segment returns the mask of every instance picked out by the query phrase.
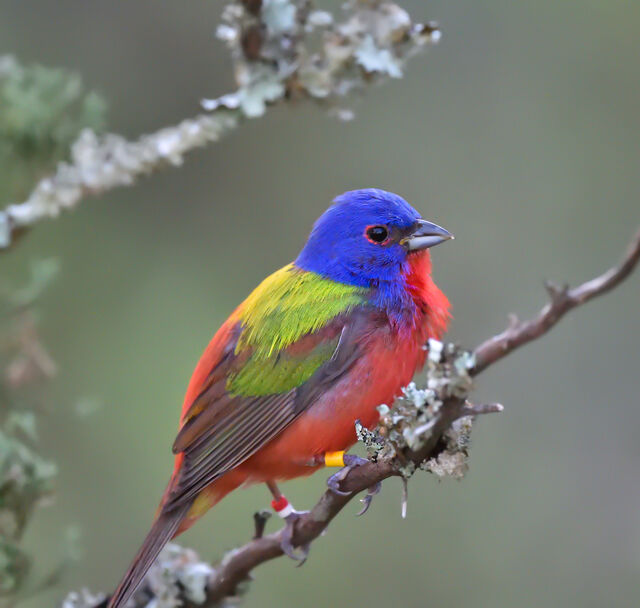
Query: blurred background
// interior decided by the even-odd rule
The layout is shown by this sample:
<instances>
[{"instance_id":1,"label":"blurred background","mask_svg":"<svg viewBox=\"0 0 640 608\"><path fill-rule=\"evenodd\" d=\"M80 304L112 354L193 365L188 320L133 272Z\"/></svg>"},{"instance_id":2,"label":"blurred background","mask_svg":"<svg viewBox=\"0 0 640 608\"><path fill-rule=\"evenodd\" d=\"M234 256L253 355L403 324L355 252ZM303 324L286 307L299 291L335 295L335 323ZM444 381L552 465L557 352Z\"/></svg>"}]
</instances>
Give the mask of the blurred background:
<instances>
[{"instance_id":1,"label":"blurred background","mask_svg":"<svg viewBox=\"0 0 640 608\"><path fill-rule=\"evenodd\" d=\"M355 187L376 186L399 192L427 217L454 231L457 241L434 251L435 278L451 299L455 318L448 338L470 347L505 327L508 312L531 316L544 302L543 278L580 282L616 262L640 220L640 38L640 5L631 2L582 0L519 2L491 0L405 0L401 4L417 19L438 21L444 30L441 43L409 64L406 78L368 91L350 123L341 123L308 104L278 108L236 130L221 143L191 155L182 169L162 171L132 187L92 199L58 220L41 224L0 260L2 276L20 284L34 260L57 257L62 271L38 303L42 338L60 368L52 387L54 404L41 427L41 450L59 465L54 505L37 513L24 540L43 576L58 564L67 527L77 526L84 555L54 588L20 604L26 608L55 605L71 588L112 589L146 532L172 465L170 449L187 380L205 344L230 311L263 277L295 257L312 224L336 194ZM477 399L504 402L505 414L480 420L474 430L470 474L460 483L418 474L410 484L409 519L400 520L400 484L389 480L366 518L356 519L351 504L314 545L309 562L299 570L283 558L258 569L246 607L370 605L512 607L638 606L640 558L640 275L613 293L573 313L549 335L497 365L479 378ZM222 2L7 1L0 1L0 53L12 52L23 62L69 67L109 101L109 130L134 137L199 113L199 101L234 89L227 51L213 36ZM252 534L252 512L268 504L267 491L259 486L229 497L180 540L212 560ZM310 506L324 489L325 473L287 486L287 493L298 508Z\"/></svg>"}]
</instances>

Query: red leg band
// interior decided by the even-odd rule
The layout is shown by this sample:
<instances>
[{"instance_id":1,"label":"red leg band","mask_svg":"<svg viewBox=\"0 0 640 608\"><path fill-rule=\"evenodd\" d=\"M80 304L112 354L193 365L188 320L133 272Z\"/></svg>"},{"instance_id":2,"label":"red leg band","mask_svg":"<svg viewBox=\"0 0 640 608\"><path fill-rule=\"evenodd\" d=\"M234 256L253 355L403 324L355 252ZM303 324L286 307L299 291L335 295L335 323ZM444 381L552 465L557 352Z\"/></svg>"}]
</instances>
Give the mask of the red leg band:
<instances>
[{"instance_id":1,"label":"red leg band","mask_svg":"<svg viewBox=\"0 0 640 608\"><path fill-rule=\"evenodd\" d=\"M271 501L271 505L274 511L279 512L286 508L289 504L289 503L285 496L283 495L279 498Z\"/></svg>"},{"instance_id":2,"label":"red leg band","mask_svg":"<svg viewBox=\"0 0 640 608\"><path fill-rule=\"evenodd\" d=\"M271 505L274 510L279 517L286 519L290 515L296 512L292 506L283 494L280 498L272 500Z\"/></svg>"}]
</instances>

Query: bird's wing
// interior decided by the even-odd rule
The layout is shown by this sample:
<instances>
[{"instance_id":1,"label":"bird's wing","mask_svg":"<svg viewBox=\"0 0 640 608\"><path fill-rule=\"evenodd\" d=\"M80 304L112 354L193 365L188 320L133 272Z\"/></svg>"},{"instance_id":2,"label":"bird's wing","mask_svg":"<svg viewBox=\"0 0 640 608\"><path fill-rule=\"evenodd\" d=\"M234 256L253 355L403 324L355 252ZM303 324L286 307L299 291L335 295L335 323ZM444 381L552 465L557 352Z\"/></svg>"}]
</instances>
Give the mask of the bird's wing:
<instances>
[{"instance_id":1,"label":"bird's wing","mask_svg":"<svg viewBox=\"0 0 640 608\"><path fill-rule=\"evenodd\" d=\"M291 299L296 289L287 289L285 297L270 303L267 314L260 318L261 328L252 327L250 315L239 313L239 319L229 332L220 356L203 383L200 392L183 414L182 426L174 443L174 451L183 455L182 463L165 501L165 509L176 508L192 500L212 482L247 459L281 432L350 369L360 355L362 340L370 328L369 309L352 299L344 299L343 312L333 316L317 327L323 313L307 301L298 308ZM289 330L288 343L282 344L281 335ZM291 333L290 322L299 323L296 332ZM274 338L265 345L264 335ZM295 336L310 327L311 331Z\"/></svg>"}]
</instances>

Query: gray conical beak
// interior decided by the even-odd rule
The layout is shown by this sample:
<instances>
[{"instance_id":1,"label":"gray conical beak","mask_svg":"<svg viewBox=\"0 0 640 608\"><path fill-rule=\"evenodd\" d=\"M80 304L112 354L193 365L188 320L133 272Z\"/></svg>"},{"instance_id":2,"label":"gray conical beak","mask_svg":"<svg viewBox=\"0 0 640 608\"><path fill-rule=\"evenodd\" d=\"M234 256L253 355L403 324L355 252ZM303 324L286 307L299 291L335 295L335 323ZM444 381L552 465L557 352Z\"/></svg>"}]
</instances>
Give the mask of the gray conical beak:
<instances>
[{"instance_id":1,"label":"gray conical beak","mask_svg":"<svg viewBox=\"0 0 640 608\"><path fill-rule=\"evenodd\" d=\"M452 234L444 228L428 221L420 219L416 223L413 228L411 233L400 242L410 251L423 250L455 238Z\"/></svg>"}]
</instances>

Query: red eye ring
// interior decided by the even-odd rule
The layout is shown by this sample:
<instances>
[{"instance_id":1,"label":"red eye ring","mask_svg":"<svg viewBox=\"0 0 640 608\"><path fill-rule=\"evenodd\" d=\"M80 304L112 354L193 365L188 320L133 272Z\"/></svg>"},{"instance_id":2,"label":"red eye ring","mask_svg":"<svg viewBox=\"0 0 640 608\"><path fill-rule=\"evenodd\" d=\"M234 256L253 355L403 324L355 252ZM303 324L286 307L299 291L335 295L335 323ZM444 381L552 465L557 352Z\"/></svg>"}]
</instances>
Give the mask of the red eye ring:
<instances>
[{"instance_id":1,"label":"red eye ring","mask_svg":"<svg viewBox=\"0 0 640 608\"><path fill-rule=\"evenodd\" d=\"M364 235L367 240L372 243L378 245L382 245L388 242L389 238L389 232L386 226L380 225L370 225L366 227Z\"/></svg>"}]
</instances>

